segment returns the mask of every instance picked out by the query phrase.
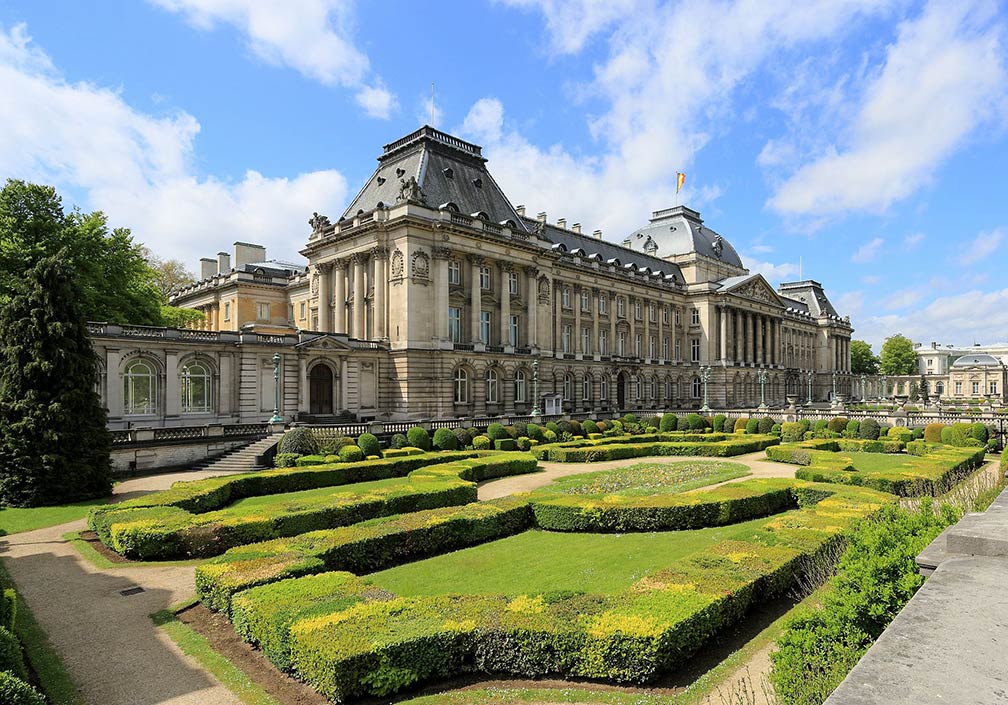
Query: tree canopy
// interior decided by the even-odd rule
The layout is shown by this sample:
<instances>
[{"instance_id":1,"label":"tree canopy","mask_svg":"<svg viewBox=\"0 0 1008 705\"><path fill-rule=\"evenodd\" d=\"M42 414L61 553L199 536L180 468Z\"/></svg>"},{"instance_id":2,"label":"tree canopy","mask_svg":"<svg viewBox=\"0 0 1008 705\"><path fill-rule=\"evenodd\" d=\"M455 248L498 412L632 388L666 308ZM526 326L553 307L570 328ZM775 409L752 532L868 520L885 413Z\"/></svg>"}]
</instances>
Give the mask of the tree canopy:
<instances>
[{"instance_id":1,"label":"tree canopy","mask_svg":"<svg viewBox=\"0 0 1008 705\"><path fill-rule=\"evenodd\" d=\"M917 356L914 350L912 341L901 334L896 334L885 339L881 350L880 363L880 370L883 375L911 375L918 373L918 365Z\"/></svg>"},{"instance_id":2,"label":"tree canopy","mask_svg":"<svg viewBox=\"0 0 1008 705\"><path fill-rule=\"evenodd\" d=\"M106 216L102 212L84 213L77 208L65 213L60 197L54 188L9 179L0 191L0 303L12 298L25 274L43 259L58 255L77 285L78 305L85 319L137 325L171 325L196 313L181 313L168 307L166 286L187 284L184 267L176 261L161 262L133 240L130 230L123 228L110 229Z\"/></svg>"},{"instance_id":3,"label":"tree canopy","mask_svg":"<svg viewBox=\"0 0 1008 705\"><path fill-rule=\"evenodd\" d=\"M851 364L851 371L855 374L877 374L879 370L879 358L872 351L870 344L861 340L853 339L850 344Z\"/></svg>"}]
</instances>

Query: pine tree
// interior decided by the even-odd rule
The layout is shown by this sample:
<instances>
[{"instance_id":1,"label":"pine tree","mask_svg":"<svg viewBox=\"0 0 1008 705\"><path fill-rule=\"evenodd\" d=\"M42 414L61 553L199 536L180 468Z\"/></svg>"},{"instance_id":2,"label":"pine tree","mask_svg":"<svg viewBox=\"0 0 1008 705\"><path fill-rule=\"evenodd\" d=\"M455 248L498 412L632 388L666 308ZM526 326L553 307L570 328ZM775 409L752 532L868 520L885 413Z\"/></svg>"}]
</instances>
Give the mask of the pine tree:
<instances>
[{"instance_id":1,"label":"pine tree","mask_svg":"<svg viewBox=\"0 0 1008 705\"><path fill-rule=\"evenodd\" d=\"M106 428L106 412L96 391L98 362L89 340L80 301L80 292L61 256L43 258L27 272L21 286L0 310L0 502L12 506L32 506L67 503L111 494L110 436Z\"/></svg>"}]
</instances>

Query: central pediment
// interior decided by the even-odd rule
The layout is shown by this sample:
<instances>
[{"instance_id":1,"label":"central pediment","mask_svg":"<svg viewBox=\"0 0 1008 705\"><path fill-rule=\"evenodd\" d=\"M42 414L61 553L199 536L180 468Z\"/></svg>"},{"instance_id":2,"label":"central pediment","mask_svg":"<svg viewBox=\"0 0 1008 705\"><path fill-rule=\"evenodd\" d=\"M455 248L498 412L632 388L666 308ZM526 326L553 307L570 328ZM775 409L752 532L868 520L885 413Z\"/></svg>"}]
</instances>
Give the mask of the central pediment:
<instances>
[{"instance_id":1,"label":"central pediment","mask_svg":"<svg viewBox=\"0 0 1008 705\"><path fill-rule=\"evenodd\" d=\"M298 343L294 346L299 349L317 350L338 351L348 351L354 349L345 336L341 336L332 334L322 334L307 340Z\"/></svg>"},{"instance_id":2,"label":"central pediment","mask_svg":"<svg viewBox=\"0 0 1008 705\"><path fill-rule=\"evenodd\" d=\"M760 274L755 274L737 281L733 281L722 289L722 293L729 293L743 298L779 306L784 306L781 298L777 293Z\"/></svg>"}]
</instances>

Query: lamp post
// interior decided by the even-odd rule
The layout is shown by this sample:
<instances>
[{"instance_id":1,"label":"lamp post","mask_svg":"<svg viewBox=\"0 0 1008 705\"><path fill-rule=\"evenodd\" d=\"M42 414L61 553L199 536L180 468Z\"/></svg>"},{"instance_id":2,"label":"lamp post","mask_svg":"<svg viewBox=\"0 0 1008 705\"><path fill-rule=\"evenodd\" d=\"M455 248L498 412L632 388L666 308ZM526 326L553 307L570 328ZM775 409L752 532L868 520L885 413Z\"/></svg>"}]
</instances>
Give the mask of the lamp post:
<instances>
[{"instance_id":1,"label":"lamp post","mask_svg":"<svg viewBox=\"0 0 1008 705\"><path fill-rule=\"evenodd\" d=\"M837 401L837 371L833 369L832 376L832 403L835 405Z\"/></svg>"},{"instance_id":2,"label":"lamp post","mask_svg":"<svg viewBox=\"0 0 1008 705\"><path fill-rule=\"evenodd\" d=\"M761 403L759 409L762 410L768 409L765 400L765 385L768 380L768 374L766 369L762 368L757 371L757 381L759 382L761 391Z\"/></svg>"},{"instance_id":3,"label":"lamp post","mask_svg":"<svg viewBox=\"0 0 1008 705\"><path fill-rule=\"evenodd\" d=\"M701 366L699 371L700 373L700 378L703 384L704 396L704 404L700 411L709 412L710 410L708 403L708 385L711 373L711 367L709 366Z\"/></svg>"},{"instance_id":4,"label":"lamp post","mask_svg":"<svg viewBox=\"0 0 1008 705\"><path fill-rule=\"evenodd\" d=\"M862 373L861 379L862 402L866 402L866 391L867 375L863 374Z\"/></svg>"},{"instance_id":5,"label":"lamp post","mask_svg":"<svg viewBox=\"0 0 1008 705\"><path fill-rule=\"evenodd\" d=\"M881 398L884 404L888 397L887 378L884 374L881 378L882 384L882 391Z\"/></svg>"},{"instance_id":6,"label":"lamp post","mask_svg":"<svg viewBox=\"0 0 1008 705\"><path fill-rule=\"evenodd\" d=\"M807 383L808 389L807 400L806 405L811 405L813 401L813 372L811 369L807 371Z\"/></svg>"},{"instance_id":7,"label":"lamp post","mask_svg":"<svg viewBox=\"0 0 1008 705\"><path fill-rule=\"evenodd\" d=\"M273 415L270 420L270 424L283 423L283 418L279 412L279 389L280 367L280 362L281 358L279 353L274 353L272 359L274 367L274 406Z\"/></svg>"},{"instance_id":8,"label":"lamp post","mask_svg":"<svg viewBox=\"0 0 1008 705\"><path fill-rule=\"evenodd\" d=\"M539 361L537 357L532 361L533 381L533 390L534 402L531 414L533 417L537 417L541 415L541 411L539 405L538 382L538 375Z\"/></svg>"}]
</instances>

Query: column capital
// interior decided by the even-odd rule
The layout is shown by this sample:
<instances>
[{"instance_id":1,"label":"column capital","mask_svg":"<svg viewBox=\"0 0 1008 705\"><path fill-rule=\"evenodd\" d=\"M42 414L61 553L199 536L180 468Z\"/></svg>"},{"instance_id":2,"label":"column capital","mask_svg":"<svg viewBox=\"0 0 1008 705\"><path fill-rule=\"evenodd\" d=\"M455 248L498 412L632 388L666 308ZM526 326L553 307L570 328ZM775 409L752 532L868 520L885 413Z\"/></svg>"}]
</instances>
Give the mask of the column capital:
<instances>
[{"instance_id":1,"label":"column capital","mask_svg":"<svg viewBox=\"0 0 1008 705\"><path fill-rule=\"evenodd\" d=\"M325 275L329 274L332 269L333 265L333 261L328 261L326 262L320 262L313 265L314 270L315 274L320 275Z\"/></svg>"},{"instance_id":2,"label":"column capital","mask_svg":"<svg viewBox=\"0 0 1008 705\"><path fill-rule=\"evenodd\" d=\"M432 255L434 259L447 260L451 258L452 252L450 248L446 247L434 246L436 247L432 247Z\"/></svg>"},{"instance_id":3,"label":"column capital","mask_svg":"<svg viewBox=\"0 0 1008 705\"><path fill-rule=\"evenodd\" d=\"M350 255L350 259L354 265L365 264L369 258L369 254L366 252L357 252Z\"/></svg>"},{"instance_id":4,"label":"column capital","mask_svg":"<svg viewBox=\"0 0 1008 705\"><path fill-rule=\"evenodd\" d=\"M476 266L481 266L484 262L484 256L472 253L467 255L467 258L470 263Z\"/></svg>"},{"instance_id":5,"label":"column capital","mask_svg":"<svg viewBox=\"0 0 1008 705\"><path fill-rule=\"evenodd\" d=\"M377 246L372 248L369 252L371 256L376 258L385 259L388 257L388 248L381 246Z\"/></svg>"},{"instance_id":6,"label":"column capital","mask_svg":"<svg viewBox=\"0 0 1008 705\"><path fill-rule=\"evenodd\" d=\"M523 267L525 272L527 276L534 278L538 276L539 272L538 268L534 266L527 265Z\"/></svg>"},{"instance_id":7,"label":"column capital","mask_svg":"<svg viewBox=\"0 0 1008 705\"><path fill-rule=\"evenodd\" d=\"M514 271L515 267L514 263L509 260L498 260L497 265L501 270L502 272L509 273Z\"/></svg>"}]
</instances>

